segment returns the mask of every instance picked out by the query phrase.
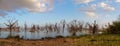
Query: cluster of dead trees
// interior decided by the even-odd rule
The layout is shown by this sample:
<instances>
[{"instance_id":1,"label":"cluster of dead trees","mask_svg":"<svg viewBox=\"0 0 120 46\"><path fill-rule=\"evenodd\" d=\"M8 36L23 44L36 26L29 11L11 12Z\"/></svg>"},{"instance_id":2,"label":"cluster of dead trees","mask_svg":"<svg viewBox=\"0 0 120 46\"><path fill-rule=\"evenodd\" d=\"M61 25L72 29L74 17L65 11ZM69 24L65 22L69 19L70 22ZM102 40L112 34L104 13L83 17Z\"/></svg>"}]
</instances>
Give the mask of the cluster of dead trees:
<instances>
[{"instance_id":1,"label":"cluster of dead trees","mask_svg":"<svg viewBox=\"0 0 120 46\"><path fill-rule=\"evenodd\" d=\"M0 27L0 34L2 30L3 31L9 31L10 32L10 36L12 36L12 32L18 32L19 34L20 31L24 31L26 36L26 32L32 32L30 33L38 32L39 33L41 31L45 31L47 33L51 32L55 32L60 33L60 32L64 33L64 31L68 31L68 32L73 34L71 35L76 35L76 32L88 31L90 35L91 34L96 34L96 32L100 30L98 25L96 21L93 22L95 23L83 23L77 20L74 20L68 23L64 20L59 23L51 24L47 24L43 26L33 24L31 27L28 27L26 23L25 22L24 27L20 27L18 24L18 20L10 19L9 20L8 19L6 23L4 23L5 27ZM112 24L108 24L107 29L108 32L111 33L115 33L113 34L120 33L120 27L119 29L120 25L120 20L119 22L120 18L119 17L119 20L112 23L114 24L110 25Z\"/></svg>"},{"instance_id":2,"label":"cluster of dead trees","mask_svg":"<svg viewBox=\"0 0 120 46\"><path fill-rule=\"evenodd\" d=\"M17 31L17 32L21 31L22 29L24 29L25 32L29 31L29 32L35 32L35 31L38 31L39 32L39 31L46 31L47 34L48 32L57 32L60 33L60 31L64 32L66 28L68 32L72 33L74 36L76 32L78 32L78 31L80 32L83 31L86 29L90 32L90 34L95 34L97 30L98 31L98 29L99 28L98 25L95 20L93 24L89 24L88 22L87 24L84 24L80 22L81 21L73 20L73 21L71 21L70 23L66 23L66 21L64 20L59 23L55 23L55 24L47 24L45 26L35 25L34 24L32 26L28 28L28 27L26 23L24 24L24 28L22 28L18 25L18 20L13 20L13 19L8 20L6 23L3 24L6 26L6 28L4 28L4 31L9 31L10 32L10 36L11 36L12 32ZM83 25L87 25L87 27ZM0 30L2 30L2 28L0 28ZM88 28L87 28L88 27Z\"/></svg>"}]
</instances>

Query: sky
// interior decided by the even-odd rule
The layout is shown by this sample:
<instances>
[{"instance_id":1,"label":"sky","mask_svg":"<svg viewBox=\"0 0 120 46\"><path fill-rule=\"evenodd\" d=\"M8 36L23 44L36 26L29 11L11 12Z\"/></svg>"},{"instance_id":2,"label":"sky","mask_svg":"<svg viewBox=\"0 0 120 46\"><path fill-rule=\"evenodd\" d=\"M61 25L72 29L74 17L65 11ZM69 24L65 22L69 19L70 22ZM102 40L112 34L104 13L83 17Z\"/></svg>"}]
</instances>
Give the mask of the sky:
<instances>
[{"instance_id":1,"label":"sky","mask_svg":"<svg viewBox=\"0 0 120 46\"><path fill-rule=\"evenodd\" d=\"M14 18L14 19L19 21L20 25L24 24L25 22L29 25L34 24L39 24L43 25L49 23L53 23L60 22L62 20L67 20L65 21L69 22L76 19L77 20L79 20L85 22L89 22L91 23L95 21L93 20L96 20L98 24L103 25L109 23L107 22L111 22L117 20L117 19L120 14L120 0L0 0L0 24L4 23L5 22L10 18Z\"/></svg>"}]
</instances>

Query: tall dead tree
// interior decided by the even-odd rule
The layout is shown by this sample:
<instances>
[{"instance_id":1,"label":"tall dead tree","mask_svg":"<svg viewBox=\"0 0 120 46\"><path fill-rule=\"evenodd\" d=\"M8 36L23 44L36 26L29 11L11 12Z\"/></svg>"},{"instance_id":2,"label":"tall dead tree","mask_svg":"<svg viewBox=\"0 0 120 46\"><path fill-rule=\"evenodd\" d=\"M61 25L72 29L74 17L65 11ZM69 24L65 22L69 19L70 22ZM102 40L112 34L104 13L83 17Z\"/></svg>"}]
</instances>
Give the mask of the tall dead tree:
<instances>
[{"instance_id":1,"label":"tall dead tree","mask_svg":"<svg viewBox=\"0 0 120 46\"><path fill-rule=\"evenodd\" d=\"M59 31L57 23L54 25L54 31L58 31L56 32L59 33Z\"/></svg>"},{"instance_id":2,"label":"tall dead tree","mask_svg":"<svg viewBox=\"0 0 120 46\"><path fill-rule=\"evenodd\" d=\"M96 24L96 21L94 21L93 28L92 34L95 34L98 29L98 24Z\"/></svg>"},{"instance_id":3,"label":"tall dead tree","mask_svg":"<svg viewBox=\"0 0 120 46\"><path fill-rule=\"evenodd\" d=\"M34 23L30 29L32 39L33 38L35 38L35 35L34 37L36 30L37 32L36 28L36 24L35 26Z\"/></svg>"},{"instance_id":4,"label":"tall dead tree","mask_svg":"<svg viewBox=\"0 0 120 46\"><path fill-rule=\"evenodd\" d=\"M24 37L26 38L27 32L27 24L25 22L24 27L24 29L25 33L24 31L25 35Z\"/></svg>"},{"instance_id":5,"label":"tall dead tree","mask_svg":"<svg viewBox=\"0 0 120 46\"><path fill-rule=\"evenodd\" d=\"M61 20L62 28L63 33L66 25L66 21L64 19L62 22Z\"/></svg>"}]
</instances>

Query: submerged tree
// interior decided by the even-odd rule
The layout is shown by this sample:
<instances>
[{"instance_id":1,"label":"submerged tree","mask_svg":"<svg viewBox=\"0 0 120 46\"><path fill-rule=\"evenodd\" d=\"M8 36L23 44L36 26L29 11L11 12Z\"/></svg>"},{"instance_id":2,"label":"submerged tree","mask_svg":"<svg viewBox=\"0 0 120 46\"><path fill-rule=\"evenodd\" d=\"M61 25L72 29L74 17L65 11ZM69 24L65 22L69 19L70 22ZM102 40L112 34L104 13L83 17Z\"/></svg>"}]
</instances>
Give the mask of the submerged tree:
<instances>
[{"instance_id":1,"label":"submerged tree","mask_svg":"<svg viewBox=\"0 0 120 46\"><path fill-rule=\"evenodd\" d=\"M30 30L30 32L34 32L37 31L36 25L33 24Z\"/></svg>"},{"instance_id":2,"label":"submerged tree","mask_svg":"<svg viewBox=\"0 0 120 46\"><path fill-rule=\"evenodd\" d=\"M66 24L66 21L64 19L62 22L61 20L62 28L63 33L64 32Z\"/></svg>"},{"instance_id":3,"label":"submerged tree","mask_svg":"<svg viewBox=\"0 0 120 46\"><path fill-rule=\"evenodd\" d=\"M82 31L83 27L83 24L80 22L76 20L74 20L71 22L70 23L68 26L67 24L69 32L71 32L73 36L77 34L75 33L78 32Z\"/></svg>"},{"instance_id":4,"label":"submerged tree","mask_svg":"<svg viewBox=\"0 0 120 46\"><path fill-rule=\"evenodd\" d=\"M58 32L56 33L59 33L59 31L57 23L56 23L53 28L55 29L53 30Z\"/></svg>"},{"instance_id":5,"label":"submerged tree","mask_svg":"<svg viewBox=\"0 0 120 46\"><path fill-rule=\"evenodd\" d=\"M25 33L24 31L25 35L24 37L26 38L27 32L27 24L25 22L24 27L24 29Z\"/></svg>"},{"instance_id":6,"label":"submerged tree","mask_svg":"<svg viewBox=\"0 0 120 46\"><path fill-rule=\"evenodd\" d=\"M95 34L98 30L99 26L98 28L98 23L97 25L95 20L93 24L90 24L88 23L90 33Z\"/></svg>"}]
</instances>

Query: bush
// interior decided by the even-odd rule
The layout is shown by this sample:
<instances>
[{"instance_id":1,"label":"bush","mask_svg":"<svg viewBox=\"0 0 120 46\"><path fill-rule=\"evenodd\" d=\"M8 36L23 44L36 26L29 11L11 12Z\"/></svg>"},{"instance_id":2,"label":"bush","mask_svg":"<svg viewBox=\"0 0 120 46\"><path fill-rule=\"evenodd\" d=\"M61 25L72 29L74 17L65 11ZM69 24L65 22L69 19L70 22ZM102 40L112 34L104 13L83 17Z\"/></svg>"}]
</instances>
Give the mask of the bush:
<instances>
[{"instance_id":1,"label":"bush","mask_svg":"<svg viewBox=\"0 0 120 46\"><path fill-rule=\"evenodd\" d=\"M116 34L120 34L120 21L115 21L115 23L114 21L112 25L109 25L108 29L107 27L108 33Z\"/></svg>"},{"instance_id":2,"label":"bush","mask_svg":"<svg viewBox=\"0 0 120 46\"><path fill-rule=\"evenodd\" d=\"M18 35L16 36L7 35L9 36L5 39L15 39L16 41L20 41L21 39Z\"/></svg>"},{"instance_id":3,"label":"bush","mask_svg":"<svg viewBox=\"0 0 120 46\"><path fill-rule=\"evenodd\" d=\"M57 38L65 38L63 36L59 35L57 36L55 37Z\"/></svg>"}]
</instances>

